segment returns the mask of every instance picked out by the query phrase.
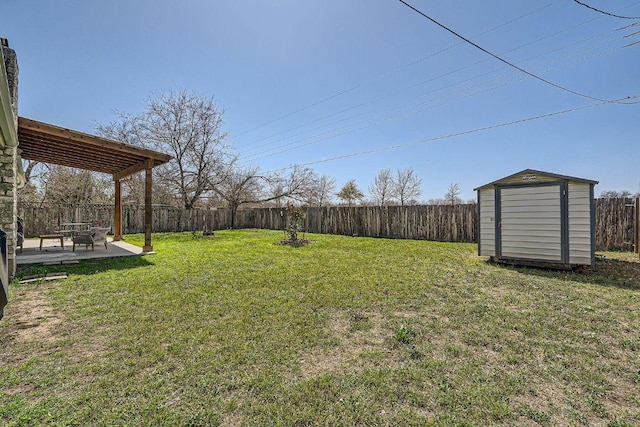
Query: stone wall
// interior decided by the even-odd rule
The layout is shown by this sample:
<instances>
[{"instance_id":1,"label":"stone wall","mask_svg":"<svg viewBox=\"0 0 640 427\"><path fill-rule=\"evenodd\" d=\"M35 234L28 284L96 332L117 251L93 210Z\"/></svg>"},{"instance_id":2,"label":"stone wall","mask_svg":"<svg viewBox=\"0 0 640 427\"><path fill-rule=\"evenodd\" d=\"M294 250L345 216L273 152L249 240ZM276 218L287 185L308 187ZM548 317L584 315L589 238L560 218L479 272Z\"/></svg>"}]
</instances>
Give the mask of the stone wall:
<instances>
[{"instance_id":1,"label":"stone wall","mask_svg":"<svg viewBox=\"0 0 640 427\"><path fill-rule=\"evenodd\" d=\"M18 168L17 141L5 141L4 146L0 150L0 227L8 234L8 258L9 276L13 277L15 273L15 251L17 238L16 229L17 201L17 182ZM10 101L11 116L14 123L7 123L8 127L13 125L15 131L14 135L17 135L18 115L18 67L16 54L9 46L8 41L0 37L0 43L2 47L2 55L4 64L0 65L5 67Z\"/></svg>"},{"instance_id":2,"label":"stone wall","mask_svg":"<svg viewBox=\"0 0 640 427\"><path fill-rule=\"evenodd\" d=\"M18 74L19 72L17 58L15 51L9 47L8 39L0 37L0 43L2 46L2 52L4 59L11 104L14 115L16 126L17 128L18 108Z\"/></svg>"}]
</instances>

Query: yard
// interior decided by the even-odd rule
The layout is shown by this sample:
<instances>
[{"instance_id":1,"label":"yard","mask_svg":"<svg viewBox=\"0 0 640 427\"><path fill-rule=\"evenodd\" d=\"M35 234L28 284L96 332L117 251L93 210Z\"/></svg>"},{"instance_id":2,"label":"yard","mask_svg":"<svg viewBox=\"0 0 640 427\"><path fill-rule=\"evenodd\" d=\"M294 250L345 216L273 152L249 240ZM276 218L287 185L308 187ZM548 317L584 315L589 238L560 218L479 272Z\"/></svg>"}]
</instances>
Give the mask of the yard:
<instances>
[{"instance_id":1,"label":"yard","mask_svg":"<svg viewBox=\"0 0 640 427\"><path fill-rule=\"evenodd\" d=\"M304 247L276 246L283 232L246 230L217 232L214 237L179 234L153 234L157 255L19 271L26 274L66 270L68 280L11 286L10 303L0 324L0 425L53 425L280 426L327 425L411 426L446 425L578 425L631 426L640 424L640 263L635 254L605 253L595 266L572 273L496 266L476 256L477 245L319 235L307 235L314 243ZM129 242L140 244L143 236L129 236Z\"/></svg>"}]
</instances>

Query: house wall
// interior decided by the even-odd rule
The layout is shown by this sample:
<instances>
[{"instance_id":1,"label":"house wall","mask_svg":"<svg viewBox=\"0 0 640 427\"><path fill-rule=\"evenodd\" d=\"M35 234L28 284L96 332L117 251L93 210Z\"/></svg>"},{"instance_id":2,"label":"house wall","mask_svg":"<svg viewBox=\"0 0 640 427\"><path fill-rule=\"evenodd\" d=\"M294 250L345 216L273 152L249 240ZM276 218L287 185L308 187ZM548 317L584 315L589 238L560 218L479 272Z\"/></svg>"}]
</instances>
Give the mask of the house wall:
<instances>
[{"instance_id":1,"label":"house wall","mask_svg":"<svg viewBox=\"0 0 640 427\"><path fill-rule=\"evenodd\" d=\"M495 247L495 191L493 187L484 189L478 191L479 232L479 256L496 256Z\"/></svg>"},{"instance_id":2,"label":"house wall","mask_svg":"<svg viewBox=\"0 0 640 427\"><path fill-rule=\"evenodd\" d=\"M7 233L8 241L8 273L11 278L15 273L15 251L16 241L17 189L18 180L17 129L18 64L15 52L9 47L6 39L0 37L0 43L2 47L0 57L0 187L0 227Z\"/></svg>"}]
</instances>

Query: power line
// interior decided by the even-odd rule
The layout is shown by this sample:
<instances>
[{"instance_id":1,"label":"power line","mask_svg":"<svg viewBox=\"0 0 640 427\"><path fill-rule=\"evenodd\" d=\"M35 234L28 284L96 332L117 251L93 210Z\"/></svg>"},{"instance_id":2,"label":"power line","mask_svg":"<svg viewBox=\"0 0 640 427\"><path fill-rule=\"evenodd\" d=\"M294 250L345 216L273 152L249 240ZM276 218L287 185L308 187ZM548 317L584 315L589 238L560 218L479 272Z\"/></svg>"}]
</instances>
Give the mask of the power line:
<instances>
[{"instance_id":1,"label":"power line","mask_svg":"<svg viewBox=\"0 0 640 427\"><path fill-rule=\"evenodd\" d=\"M282 137L277 140L267 143L265 141L277 136L285 135L290 132L321 121L359 108L387 98L395 92L395 90L373 100L368 101L319 118L297 126L291 129L285 130L256 141L249 145L258 145L254 148L242 150L246 153L253 151L262 147L267 147L289 139L304 135L308 132L321 129L365 115L374 112L372 111L368 111L356 114L346 118L341 119L336 122L325 124L309 130L300 132L296 134L285 137ZM251 154L243 155L247 160L265 153L280 150L278 153L274 153L270 155L261 157L260 158L268 157L284 152L280 149L287 146L298 145L303 142L312 139L316 139L323 136L349 127L348 125L325 132L324 132L283 144L276 147ZM572 30L599 19L601 18L594 18L589 20L588 20L540 38L503 52L500 55L507 53L512 52L547 39ZM582 43L602 37L615 32L627 29L636 25L634 23L626 26L605 32L587 39L567 45L529 59L526 61L530 61L533 59L550 53L555 51L564 49L570 46ZM460 71L475 66L490 59L484 59L474 63L438 76L413 85L414 88ZM323 140L330 139L344 134L344 132L337 135L324 137L319 141L303 144L298 148L319 142ZM602 55L602 54L589 57L588 58L572 62L575 64ZM475 77L446 87L449 87L480 77L481 75ZM618 101L618 103L625 104L637 104L637 102L628 102ZM619 48L603 53L605 54L614 52L621 49ZM571 54L565 55L565 57L572 56L580 52L575 52ZM634 37L635 33L623 37L623 38ZM629 47L639 42L635 42L622 47ZM475 92L474 96L487 91ZM434 56L444 51L439 51L430 56ZM505 86L506 85L499 85L501 86L494 87L494 89ZM432 91L422 94L425 95L436 91ZM414 99L421 97L419 96L415 96L411 98ZM582 50L584 51L595 48L591 47L591 48ZM506 25L505 23L495 28L496 28ZM462 44L464 43L462 41L455 46ZM469 89L478 86L476 85L466 89ZM420 103L415 105L421 105L427 102ZM565 64L562 69L570 64ZM547 7L554 3L544 6ZM257 144L262 141L264 142L261 144ZM554 60L549 62L554 62L558 60ZM486 73L483 75L490 74L491 73ZM537 66L543 65L542 63ZM425 111L423 109L419 111Z\"/></svg>"},{"instance_id":2,"label":"power line","mask_svg":"<svg viewBox=\"0 0 640 427\"><path fill-rule=\"evenodd\" d=\"M436 20L403 0L398 0L398 1L438 26L476 48L511 67L536 79L546 84L561 90L584 98L607 103L612 103L627 104L624 102L620 102L623 100L609 100L596 97L570 89L543 78L524 69L508 61L484 48L467 38Z\"/></svg>"},{"instance_id":3,"label":"power line","mask_svg":"<svg viewBox=\"0 0 640 427\"><path fill-rule=\"evenodd\" d=\"M329 96L293 111L236 134L235 137L241 136L262 128L321 104L351 92L365 85L370 84L391 74L401 71L454 48L463 43L458 43L426 56L412 62L396 69L380 75L363 84L359 84L347 89ZM504 23L491 28L477 35L479 37L511 24L526 17L539 12L553 5L558 3L563 0L555 0L543 6L512 19Z\"/></svg>"},{"instance_id":4,"label":"power line","mask_svg":"<svg viewBox=\"0 0 640 427\"><path fill-rule=\"evenodd\" d=\"M423 108L418 107L445 98L445 96L440 96L408 106L399 108L394 111L377 115L368 119L332 129L289 142L270 149L242 156L245 163L258 161L265 158L300 149L309 145L332 139L383 123L399 119L431 109L458 102L470 97L478 95L517 83L520 79L496 85L483 90L476 90L472 93L464 95L465 92L499 80L503 77L509 77L508 73L501 77L470 86L456 91L460 96ZM284 134L308 125L372 103L388 97L391 93L381 97L346 109L295 127L266 138ZM589 20L507 51L502 54L507 53L576 28L600 18L594 18ZM572 45L599 38L608 34L635 26L635 23L607 32L548 52L529 59L525 62L561 49L565 49ZM548 72L554 69L563 68L575 63L584 62L592 58L620 50L625 47L632 45L624 46L586 58L582 58L544 71ZM494 72L499 70L495 70L439 89L430 91L422 95L440 91ZM333 125L329 123L279 140L281 141L298 136L301 136L310 131L318 130ZM534 68L557 61L563 58L576 55L580 50L534 66ZM361 113L339 120L335 124L353 119L374 112L370 111ZM625 102L616 99L613 103L628 104L638 104L638 102ZM437 77L415 85L414 87L437 79ZM583 52L599 46L599 45L581 50ZM275 141L261 146L273 145L279 141ZM472 66L485 61L486 59L471 65ZM635 35L631 34L623 37L630 37ZM414 96L413 100L421 96ZM618 39L604 42L608 43ZM456 72L454 71L440 77ZM608 102L606 99L601 102ZM460 42L456 46L464 43Z\"/></svg>"},{"instance_id":5,"label":"power line","mask_svg":"<svg viewBox=\"0 0 640 427\"><path fill-rule=\"evenodd\" d=\"M335 128L255 153L243 156L243 162L248 163L292 151L327 140L331 139L387 122L396 120L428 110L458 102L468 98L489 92L504 87L509 86L523 80L524 78L503 83L464 95L467 91L497 82L506 77L517 74L517 70L509 74L504 75L460 89L454 92L432 98L387 112L361 121ZM577 55L621 39L612 39L587 48L569 53L542 63L534 64L533 68L537 68L546 65ZM543 70L545 73L579 63L624 49L625 45L616 48L570 62L566 62L556 67ZM476 76L457 83L451 84L412 98L414 99L432 93L438 92L498 71L497 69ZM440 103L424 108L419 108L428 103L443 99L450 98ZM529 58L525 63L547 54L548 53ZM340 121L344 121L355 118L364 114L359 114ZM330 125L326 125L312 130L317 130ZM456 98L451 98L455 94L461 94ZM305 135L302 133L294 136Z\"/></svg>"},{"instance_id":6,"label":"power line","mask_svg":"<svg viewBox=\"0 0 640 427\"><path fill-rule=\"evenodd\" d=\"M578 0L574 0L574 2L582 6L602 14L613 17L623 19L637 20L640 19L640 16L624 16L615 14L605 11L596 8L592 6L582 2Z\"/></svg>"},{"instance_id":7,"label":"power line","mask_svg":"<svg viewBox=\"0 0 640 427\"><path fill-rule=\"evenodd\" d=\"M490 92L494 90L512 85L525 79L527 77L522 77L519 79L510 81L482 90L453 99L449 99L437 104L432 105L424 108L417 108L431 101L444 98L445 95L396 110L391 115L387 113L356 123L327 131L294 141L266 151L249 156L243 159L243 164L257 161L296 150L328 140L366 129L370 127L397 120L429 110L456 103L468 98ZM579 60L564 64L553 69L564 68L575 63L583 62L594 57L602 55L600 54L587 58L583 58ZM498 78L459 90L459 92L480 87L484 84L499 80ZM621 49L624 47L620 47L602 54L610 53Z\"/></svg>"},{"instance_id":8,"label":"power line","mask_svg":"<svg viewBox=\"0 0 640 427\"><path fill-rule=\"evenodd\" d=\"M285 135L290 132L339 115L379 101L387 98L397 91L394 90L372 100L329 114L294 127L262 138L244 146L240 153L245 153L253 151L260 148L272 145L290 138L303 135L308 132L321 129L333 125L330 123L292 135L275 140L267 143L266 141L272 138ZM600 16L580 23L521 45L503 52L501 54L510 53L531 45L559 35L600 19ZM472 67L490 60L490 58L486 58L479 61L415 84L410 88L415 88ZM394 72L400 71L427 59L447 51L457 46L464 44L464 42L460 42L455 44L405 66L397 69ZM513 19L504 24L495 27L480 34L480 36L546 8L556 3L554 2L534 11ZM632 26L634 24L603 33L573 44L579 44ZM370 111L353 115L345 119L338 120L335 124L351 119L368 114L372 111ZM252 157L259 153L247 154L248 157ZM481 76L477 76L473 78L464 81L468 81ZM254 148L247 148L251 146L257 146ZM431 91L424 94L433 93Z\"/></svg>"},{"instance_id":9,"label":"power line","mask_svg":"<svg viewBox=\"0 0 640 427\"><path fill-rule=\"evenodd\" d=\"M386 146L378 148L334 157L295 165L295 166L302 167L339 160L377 153L433 142L495 129L523 123L547 118L593 108L612 103L604 101L580 107L558 111L541 115L501 123L483 127L430 138L401 144ZM294 166L290 166L271 171L269 172L277 172L290 169Z\"/></svg>"}]
</instances>

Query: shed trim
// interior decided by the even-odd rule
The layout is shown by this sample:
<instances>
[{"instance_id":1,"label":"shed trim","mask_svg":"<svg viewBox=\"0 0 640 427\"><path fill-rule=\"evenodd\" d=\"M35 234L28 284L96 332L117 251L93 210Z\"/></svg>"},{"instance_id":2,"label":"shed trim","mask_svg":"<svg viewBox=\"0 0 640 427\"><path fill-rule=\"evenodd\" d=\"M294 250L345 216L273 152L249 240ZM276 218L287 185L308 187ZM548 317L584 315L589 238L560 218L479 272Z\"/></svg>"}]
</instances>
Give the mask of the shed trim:
<instances>
[{"instance_id":1,"label":"shed trim","mask_svg":"<svg viewBox=\"0 0 640 427\"><path fill-rule=\"evenodd\" d=\"M563 180L560 184L560 204L561 226L561 258L563 263L569 263L569 222L568 199L568 182Z\"/></svg>"},{"instance_id":2,"label":"shed trim","mask_svg":"<svg viewBox=\"0 0 640 427\"><path fill-rule=\"evenodd\" d=\"M495 186L494 191L494 228L495 226L494 235L495 245L494 252L496 257L500 257L502 253L501 236L501 194L499 186Z\"/></svg>"},{"instance_id":3,"label":"shed trim","mask_svg":"<svg viewBox=\"0 0 640 427\"><path fill-rule=\"evenodd\" d=\"M477 224L478 224L476 232L477 234L478 250L478 257L482 253L481 250L481 210L480 208L481 192L477 192L477 203L476 207L477 213Z\"/></svg>"},{"instance_id":4,"label":"shed trim","mask_svg":"<svg viewBox=\"0 0 640 427\"><path fill-rule=\"evenodd\" d=\"M595 204L594 191L594 187L592 184L590 187L590 200L591 210L590 214L591 228L591 266L595 265L595 260L596 242L595 235L596 237L595 216L595 211L596 209Z\"/></svg>"},{"instance_id":5,"label":"shed trim","mask_svg":"<svg viewBox=\"0 0 640 427\"><path fill-rule=\"evenodd\" d=\"M508 180L522 174L537 174L542 175L560 180L564 180L592 184L598 184L598 181L591 180L570 176L551 173L538 170L530 169L526 169L521 171L500 179L481 186L474 189L475 191L497 185L504 181ZM528 184L528 185L535 185L533 184ZM520 185L520 184L513 184L516 185ZM523 185L527 185L527 184L522 184Z\"/></svg>"}]
</instances>

